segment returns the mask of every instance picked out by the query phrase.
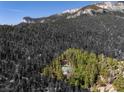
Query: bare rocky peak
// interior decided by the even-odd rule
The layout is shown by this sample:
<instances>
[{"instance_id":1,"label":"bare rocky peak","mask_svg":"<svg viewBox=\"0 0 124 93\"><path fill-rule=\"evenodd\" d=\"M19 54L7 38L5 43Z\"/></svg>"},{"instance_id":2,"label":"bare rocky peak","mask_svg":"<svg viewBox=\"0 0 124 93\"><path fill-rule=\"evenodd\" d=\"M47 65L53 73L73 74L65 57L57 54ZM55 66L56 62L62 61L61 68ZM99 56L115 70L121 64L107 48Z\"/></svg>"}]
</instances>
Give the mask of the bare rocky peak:
<instances>
[{"instance_id":1,"label":"bare rocky peak","mask_svg":"<svg viewBox=\"0 0 124 93\"><path fill-rule=\"evenodd\" d=\"M104 2L96 4L96 6L106 9L114 7L113 6L112 2Z\"/></svg>"},{"instance_id":2,"label":"bare rocky peak","mask_svg":"<svg viewBox=\"0 0 124 93\"><path fill-rule=\"evenodd\" d=\"M60 14L55 14L58 15L53 18L57 19L55 18L65 15L63 14L68 14L66 17L66 19L75 18L82 15L89 15L93 16L99 14L103 14L107 12L107 13L110 12L119 12L124 13L124 2L122 1L114 2L114 1L112 2L102 2L94 4L79 8L72 9L66 10ZM53 23L53 19L55 21L52 17L52 19L48 17L42 18L38 18L24 17L23 20L23 22L28 23L34 23L38 22L39 23L43 23L47 21L52 21Z\"/></svg>"}]
</instances>

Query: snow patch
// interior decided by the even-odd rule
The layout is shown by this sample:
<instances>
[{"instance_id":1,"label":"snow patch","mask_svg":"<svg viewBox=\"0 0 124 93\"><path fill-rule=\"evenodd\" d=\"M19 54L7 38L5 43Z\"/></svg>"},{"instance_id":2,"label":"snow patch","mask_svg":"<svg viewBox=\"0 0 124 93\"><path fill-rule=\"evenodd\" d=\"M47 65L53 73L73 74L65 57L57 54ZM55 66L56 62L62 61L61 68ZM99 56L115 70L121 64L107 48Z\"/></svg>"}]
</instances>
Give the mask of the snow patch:
<instances>
[{"instance_id":1,"label":"snow patch","mask_svg":"<svg viewBox=\"0 0 124 93\"><path fill-rule=\"evenodd\" d=\"M81 8L77 8L73 9L69 9L62 12L63 13L70 13L71 14L76 12Z\"/></svg>"}]
</instances>

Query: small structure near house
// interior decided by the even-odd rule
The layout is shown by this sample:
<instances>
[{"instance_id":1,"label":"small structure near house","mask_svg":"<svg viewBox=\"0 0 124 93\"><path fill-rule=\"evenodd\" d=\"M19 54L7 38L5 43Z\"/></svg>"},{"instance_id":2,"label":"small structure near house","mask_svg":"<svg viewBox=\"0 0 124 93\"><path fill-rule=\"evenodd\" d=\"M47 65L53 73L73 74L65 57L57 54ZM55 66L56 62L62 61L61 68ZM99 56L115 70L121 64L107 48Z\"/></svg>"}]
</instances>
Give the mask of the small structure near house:
<instances>
[{"instance_id":1,"label":"small structure near house","mask_svg":"<svg viewBox=\"0 0 124 93\"><path fill-rule=\"evenodd\" d=\"M67 78L69 78L70 77L72 72L72 68L71 64L69 64L68 60L64 59L65 60L61 60L61 63L63 75Z\"/></svg>"}]
</instances>

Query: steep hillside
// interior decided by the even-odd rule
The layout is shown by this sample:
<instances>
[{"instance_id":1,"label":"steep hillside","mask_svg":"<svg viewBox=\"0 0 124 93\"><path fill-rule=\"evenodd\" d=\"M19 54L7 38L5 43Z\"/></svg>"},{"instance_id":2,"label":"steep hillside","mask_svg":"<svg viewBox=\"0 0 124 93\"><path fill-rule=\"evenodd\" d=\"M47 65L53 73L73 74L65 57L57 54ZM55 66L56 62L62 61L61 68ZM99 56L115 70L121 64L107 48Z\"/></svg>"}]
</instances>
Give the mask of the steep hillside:
<instances>
[{"instance_id":1,"label":"steep hillside","mask_svg":"<svg viewBox=\"0 0 124 93\"><path fill-rule=\"evenodd\" d=\"M123 91L123 81L124 83L123 72L124 48L123 49L124 43L124 25L123 27L124 21L123 12L115 11L109 12L105 8L105 11L97 14L96 12L92 11L93 15L87 14L80 14L82 10L80 7L80 10L72 11L75 13L64 13L38 19L37 22L28 17L30 20L27 22L12 26L8 25L0 25L0 73L1 71L0 78L0 91L54 91L70 91L68 92L75 91L97 91L97 89L101 91L104 87L104 91L108 91L107 87L108 88L113 89L117 91ZM69 69L76 70L73 77L70 80L69 77L63 77L63 73L60 73L62 69L58 68L60 72L56 72L54 69L59 65L55 65L50 73L55 71L56 73L53 75L49 74L47 75L42 72L45 68L49 67L51 63L57 62L57 64L60 64L57 58L63 56L63 52L68 54L67 58L72 60L72 63L77 62L73 67L78 66L78 68L74 69L72 67L66 68ZM117 69L121 72L116 72L122 74L113 75L117 77L110 79L111 75L105 72L112 72L112 76L114 71L115 73ZM98 66L99 62L97 58L100 54L104 55L104 60ZM84 64L82 60L84 57L82 56L86 51L88 58ZM96 10L100 8L93 5L89 7ZM115 61L111 61L113 62L106 61L107 57ZM68 49L74 49L74 52L73 50L68 53ZM96 56L93 61L94 56L91 56L90 53ZM110 81L108 84L108 80L113 80L112 83ZM82 64L81 69L78 65ZM81 74L82 71L87 74ZM100 70L99 66L103 66ZM75 49L77 49L78 52L75 52ZM70 73L74 71L69 70ZM92 74L88 72L93 71ZM78 82L82 80L83 83ZM72 59L71 56L75 56ZM67 74L66 70L64 74ZM79 13L79 16L76 15ZM45 71L46 71L51 68L49 68ZM76 14L74 18L73 16ZM84 50L84 52L81 51ZM97 67L99 68L94 68Z\"/></svg>"}]
</instances>

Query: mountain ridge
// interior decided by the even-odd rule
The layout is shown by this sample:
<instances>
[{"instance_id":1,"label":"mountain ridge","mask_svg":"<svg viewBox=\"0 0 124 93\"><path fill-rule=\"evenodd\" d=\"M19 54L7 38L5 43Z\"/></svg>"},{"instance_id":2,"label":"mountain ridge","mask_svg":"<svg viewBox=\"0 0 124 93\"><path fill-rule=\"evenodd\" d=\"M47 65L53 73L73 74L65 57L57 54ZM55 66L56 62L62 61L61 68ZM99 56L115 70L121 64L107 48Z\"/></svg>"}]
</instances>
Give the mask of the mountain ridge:
<instances>
[{"instance_id":1,"label":"mountain ridge","mask_svg":"<svg viewBox=\"0 0 124 93\"><path fill-rule=\"evenodd\" d=\"M59 14L49 15L51 16L38 18L33 18L26 16L28 17L23 17L23 22L26 23L43 23L47 21L53 21L54 23L55 19L56 19L61 17L65 15L66 15L65 17L66 19L75 18L81 15L88 15L92 16L100 14L111 13L118 12L124 14L124 2L120 1L115 2L111 2L107 1L109 2L103 2L90 5L85 6L83 7L72 9L66 10ZM51 18L52 16L52 20Z\"/></svg>"}]
</instances>

